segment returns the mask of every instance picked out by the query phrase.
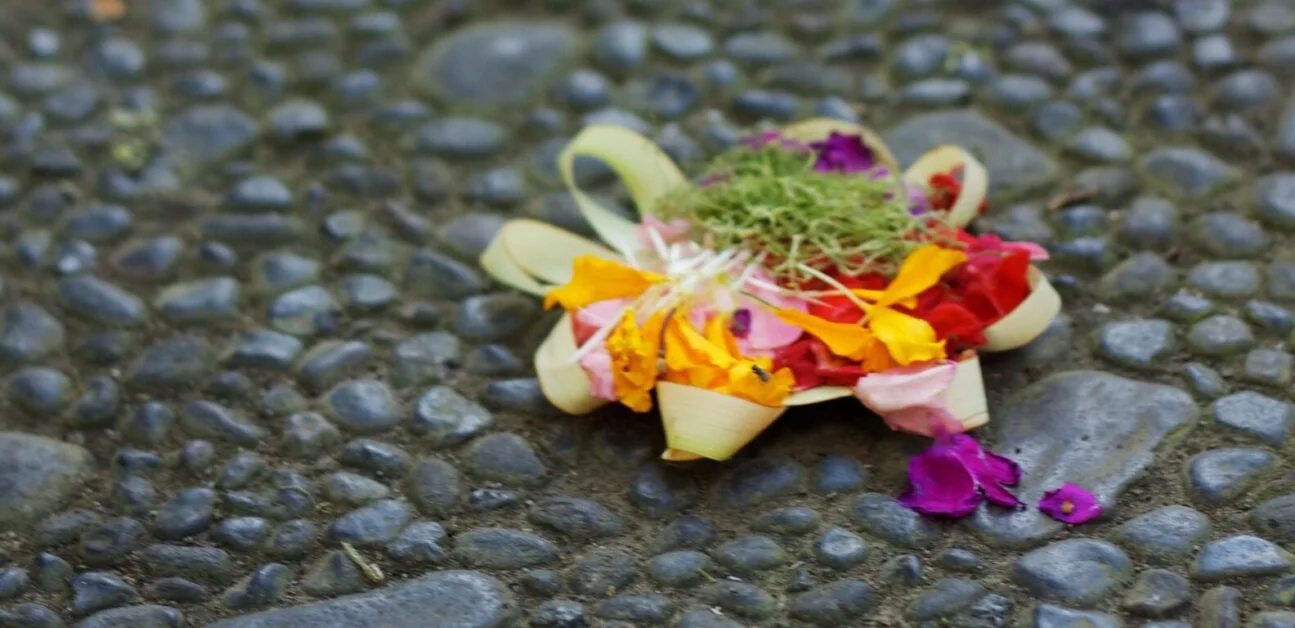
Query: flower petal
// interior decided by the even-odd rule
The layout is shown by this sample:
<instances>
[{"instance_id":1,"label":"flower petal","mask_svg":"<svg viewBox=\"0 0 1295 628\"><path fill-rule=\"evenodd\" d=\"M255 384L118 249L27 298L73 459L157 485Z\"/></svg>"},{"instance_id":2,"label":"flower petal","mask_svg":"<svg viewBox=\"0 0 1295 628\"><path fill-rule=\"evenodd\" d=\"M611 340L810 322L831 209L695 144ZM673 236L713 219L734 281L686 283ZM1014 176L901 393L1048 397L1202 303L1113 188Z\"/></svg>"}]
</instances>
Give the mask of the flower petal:
<instances>
[{"instance_id":1,"label":"flower petal","mask_svg":"<svg viewBox=\"0 0 1295 628\"><path fill-rule=\"evenodd\" d=\"M592 391L595 396L615 402L617 399L612 371L612 359L610 353L604 348L600 347L581 358L580 365L589 378L592 384Z\"/></svg>"},{"instance_id":2,"label":"flower petal","mask_svg":"<svg viewBox=\"0 0 1295 628\"><path fill-rule=\"evenodd\" d=\"M905 307L914 307L916 296L936 284L945 273L966 261L967 257L962 251L944 248L933 244L929 244L916 249L906 257L895 277L880 295L855 293L874 301L879 306L901 305Z\"/></svg>"},{"instance_id":3,"label":"flower petal","mask_svg":"<svg viewBox=\"0 0 1295 628\"><path fill-rule=\"evenodd\" d=\"M956 517L966 516L974 512L983 500L974 479L956 455L944 447L933 446L909 461L908 472L910 487L899 499L900 503L923 514Z\"/></svg>"},{"instance_id":4,"label":"flower petal","mask_svg":"<svg viewBox=\"0 0 1295 628\"><path fill-rule=\"evenodd\" d=\"M1067 483L1058 489L1045 493L1038 505L1041 511L1055 519L1071 525L1078 525L1099 517L1103 511L1095 496L1090 492L1077 485L1071 483Z\"/></svg>"},{"instance_id":5,"label":"flower petal","mask_svg":"<svg viewBox=\"0 0 1295 628\"><path fill-rule=\"evenodd\" d=\"M856 360L860 359L871 351L877 340L871 331L858 324L832 322L801 311L789 309L775 310L776 316L783 322L797 327L822 340L833 354Z\"/></svg>"},{"instance_id":6,"label":"flower petal","mask_svg":"<svg viewBox=\"0 0 1295 628\"><path fill-rule=\"evenodd\" d=\"M919 318L886 307L874 306L868 312L868 328L884 346L897 364L905 366L916 363L946 358L945 341L937 340L934 328L927 322Z\"/></svg>"},{"instance_id":7,"label":"flower petal","mask_svg":"<svg viewBox=\"0 0 1295 628\"><path fill-rule=\"evenodd\" d=\"M576 311L601 301L638 296L650 287L667 279L659 274L644 271L616 262L592 256L582 256L574 259L572 279L566 284L551 290L545 295L544 304L546 309L558 304L568 311Z\"/></svg>"},{"instance_id":8,"label":"flower petal","mask_svg":"<svg viewBox=\"0 0 1295 628\"><path fill-rule=\"evenodd\" d=\"M882 372L869 374L861 378L854 387L856 394L865 405L878 414L914 407L943 405L944 395L956 372L957 364L951 360L935 364L895 368Z\"/></svg>"}]
</instances>

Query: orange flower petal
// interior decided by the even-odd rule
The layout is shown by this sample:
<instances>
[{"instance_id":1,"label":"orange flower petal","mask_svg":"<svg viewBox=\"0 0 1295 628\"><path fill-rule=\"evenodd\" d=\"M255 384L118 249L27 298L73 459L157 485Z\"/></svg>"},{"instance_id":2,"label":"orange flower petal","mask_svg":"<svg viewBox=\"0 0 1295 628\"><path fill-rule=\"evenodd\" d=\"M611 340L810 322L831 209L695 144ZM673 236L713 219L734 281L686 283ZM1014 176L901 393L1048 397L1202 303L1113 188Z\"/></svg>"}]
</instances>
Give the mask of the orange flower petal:
<instances>
[{"instance_id":1,"label":"orange flower petal","mask_svg":"<svg viewBox=\"0 0 1295 628\"><path fill-rule=\"evenodd\" d=\"M786 323L800 328L823 341L830 351L839 356L858 361L871 350L876 343L874 335L864 326L857 324L833 322L804 312L783 309L775 312L779 319Z\"/></svg>"},{"instance_id":2,"label":"orange flower petal","mask_svg":"<svg viewBox=\"0 0 1295 628\"><path fill-rule=\"evenodd\" d=\"M661 275L636 269L614 261L587 255L574 259L572 279L562 286L552 289L545 295L544 305L547 310L557 303L569 311L574 311L601 301L639 296L651 286L667 279Z\"/></svg>"},{"instance_id":3,"label":"orange flower petal","mask_svg":"<svg viewBox=\"0 0 1295 628\"><path fill-rule=\"evenodd\" d=\"M613 389L618 400L628 407L638 412L646 412L652 408L651 392L658 378L661 335L665 320L665 313L659 313L653 316L640 328L637 322L634 311L629 310L607 339L605 346L611 358L612 364Z\"/></svg>"}]
</instances>

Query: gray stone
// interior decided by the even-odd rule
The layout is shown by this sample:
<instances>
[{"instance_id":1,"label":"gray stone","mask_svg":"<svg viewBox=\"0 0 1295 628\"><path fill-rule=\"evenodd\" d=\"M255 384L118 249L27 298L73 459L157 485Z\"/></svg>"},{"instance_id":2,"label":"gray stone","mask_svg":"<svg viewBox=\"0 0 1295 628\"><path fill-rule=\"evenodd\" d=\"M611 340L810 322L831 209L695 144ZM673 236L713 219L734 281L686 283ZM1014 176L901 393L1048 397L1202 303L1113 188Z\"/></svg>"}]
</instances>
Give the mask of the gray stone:
<instances>
[{"instance_id":1,"label":"gray stone","mask_svg":"<svg viewBox=\"0 0 1295 628\"><path fill-rule=\"evenodd\" d=\"M1249 391L1242 391L1217 400L1210 407L1210 411L1217 424L1240 432L1274 446L1280 447L1288 439L1292 417L1292 406L1287 402Z\"/></svg>"},{"instance_id":2,"label":"gray stone","mask_svg":"<svg viewBox=\"0 0 1295 628\"><path fill-rule=\"evenodd\" d=\"M344 428L360 433L373 433L385 431L396 426L400 422L399 405L391 391L384 383L376 380L363 379L348 381L338 385L326 394L325 403L333 419Z\"/></svg>"},{"instance_id":3,"label":"gray stone","mask_svg":"<svg viewBox=\"0 0 1295 628\"><path fill-rule=\"evenodd\" d=\"M1210 505L1218 505L1232 501L1243 495L1260 477L1276 463L1275 456L1263 450L1249 449L1216 449L1200 453L1188 463L1188 490L1194 499Z\"/></svg>"},{"instance_id":4,"label":"gray stone","mask_svg":"<svg viewBox=\"0 0 1295 628\"><path fill-rule=\"evenodd\" d=\"M1208 153L1196 148L1172 147L1157 149L1145 155L1139 162L1139 167L1152 184L1169 195L1189 200L1198 200L1206 198L1239 181L1241 175L1238 170Z\"/></svg>"},{"instance_id":5,"label":"gray stone","mask_svg":"<svg viewBox=\"0 0 1295 628\"><path fill-rule=\"evenodd\" d=\"M329 597L361 591L366 588L366 579L355 562L344 552L335 550L325 554L308 567L301 581L301 589L309 595L316 597Z\"/></svg>"},{"instance_id":6,"label":"gray stone","mask_svg":"<svg viewBox=\"0 0 1295 628\"><path fill-rule=\"evenodd\" d=\"M1187 346L1196 354L1211 357L1219 357L1242 352L1250 349L1256 341L1250 327L1243 321L1230 315L1215 315L1199 322L1192 326L1187 335Z\"/></svg>"},{"instance_id":7,"label":"gray stone","mask_svg":"<svg viewBox=\"0 0 1295 628\"><path fill-rule=\"evenodd\" d=\"M1058 174L1057 165L1052 159L1006 129L972 111L955 111L925 114L910 118L886 134L884 140L902 163L909 164L929 150L939 145L951 143L961 146L977 154L988 169L992 188L1010 192L1032 189L1052 181Z\"/></svg>"},{"instance_id":8,"label":"gray stone","mask_svg":"<svg viewBox=\"0 0 1295 628\"><path fill-rule=\"evenodd\" d=\"M1082 611L1046 604L1040 604L1035 609L1032 615L1032 627L1037 628L1118 628L1122 625L1119 619L1106 613Z\"/></svg>"},{"instance_id":9,"label":"gray stone","mask_svg":"<svg viewBox=\"0 0 1295 628\"><path fill-rule=\"evenodd\" d=\"M332 540L349 542L357 546L380 546L393 539L412 517L413 510L409 503L402 500L386 499L350 512L337 519L329 528L328 535Z\"/></svg>"},{"instance_id":10,"label":"gray stone","mask_svg":"<svg viewBox=\"0 0 1295 628\"><path fill-rule=\"evenodd\" d=\"M594 501L572 497L558 496L544 499L535 504L528 516L529 522L578 540L590 540L618 536L624 532L625 522L617 513Z\"/></svg>"},{"instance_id":11,"label":"gray stone","mask_svg":"<svg viewBox=\"0 0 1295 628\"><path fill-rule=\"evenodd\" d=\"M1206 262L1193 267L1188 274L1188 280L1191 285L1206 295L1223 300L1235 300L1253 296L1259 292L1261 279L1258 271L1252 264L1244 262Z\"/></svg>"},{"instance_id":12,"label":"gray stone","mask_svg":"<svg viewBox=\"0 0 1295 628\"><path fill-rule=\"evenodd\" d=\"M945 579L936 583L932 589L924 593L910 605L906 615L915 620L926 621L954 614L970 606L985 596L986 592L982 584L974 581L961 579Z\"/></svg>"},{"instance_id":13,"label":"gray stone","mask_svg":"<svg viewBox=\"0 0 1295 628\"><path fill-rule=\"evenodd\" d=\"M866 583L856 580L840 580L816 587L791 598L788 604L788 612L791 617L818 626L838 626L863 616L877 604L877 596Z\"/></svg>"},{"instance_id":14,"label":"gray stone","mask_svg":"<svg viewBox=\"0 0 1295 628\"><path fill-rule=\"evenodd\" d=\"M388 553L400 560L404 561L428 563L438 563L444 561L447 555L441 545L447 537L445 530L440 524L428 521L420 521L409 525L394 539L387 546Z\"/></svg>"},{"instance_id":15,"label":"gray stone","mask_svg":"<svg viewBox=\"0 0 1295 628\"><path fill-rule=\"evenodd\" d=\"M156 605L139 605L105 610L94 614L76 624L77 628L180 628L185 625L183 612L175 608Z\"/></svg>"},{"instance_id":16,"label":"gray stone","mask_svg":"<svg viewBox=\"0 0 1295 628\"><path fill-rule=\"evenodd\" d=\"M22 364L39 361L64 347L65 332L62 324L45 310L32 302L19 302L0 310L0 361Z\"/></svg>"},{"instance_id":17,"label":"gray stone","mask_svg":"<svg viewBox=\"0 0 1295 628\"><path fill-rule=\"evenodd\" d=\"M252 118L240 110L228 105L218 104L214 105L199 105L181 112L169 120L162 133L162 145L169 163L183 171L193 171L204 166L233 157L250 147L259 134L259 127Z\"/></svg>"},{"instance_id":18,"label":"gray stone","mask_svg":"<svg viewBox=\"0 0 1295 628\"><path fill-rule=\"evenodd\" d=\"M1178 345L1173 325L1167 321L1155 319L1105 323L1096 333L1096 343L1099 354L1116 364L1142 370L1156 370L1163 367L1165 359L1177 351Z\"/></svg>"},{"instance_id":19,"label":"gray stone","mask_svg":"<svg viewBox=\"0 0 1295 628\"><path fill-rule=\"evenodd\" d=\"M511 570L552 564L558 558L558 549L552 542L531 533L501 528L479 528L454 536L453 556L468 566L499 570Z\"/></svg>"},{"instance_id":20,"label":"gray stone","mask_svg":"<svg viewBox=\"0 0 1295 628\"><path fill-rule=\"evenodd\" d=\"M601 548L593 550L578 559L568 571L566 577L567 582L572 591L581 595L598 598L610 597L618 590L623 589L635 579L634 557L620 549Z\"/></svg>"},{"instance_id":21,"label":"gray stone","mask_svg":"<svg viewBox=\"0 0 1295 628\"><path fill-rule=\"evenodd\" d=\"M1254 529L1267 537L1283 542L1289 542L1295 539L1295 495L1285 495L1267 501L1257 507L1250 513L1249 522Z\"/></svg>"},{"instance_id":22,"label":"gray stone","mask_svg":"<svg viewBox=\"0 0 1295 628\"><path fill-rule=\"evenodd\" d=\"M741 575L748 575L778 567L785 563L787 559L786 552L771 538L759 535L748 535L720 545L712 554L716 562L733 573Z\"/></svg>"},{"instance_id":23,"label":"gray stone","mask_svg":"<svg viewBox=\"0 0 1295 628\"><path fill-rule=\"evenodd\" d=\"M732 469L715 486L714 500L717 506L732 508L744 508L765 504L786 496L802 489L806 474L805 469L798 464L788 459L778 458L763 458L750 461Z\"/></svg>"},{"instance_id":24,"label":"gray stone","mask_svg":"<svg viewBox=\"0 0 1295 628\"><path fill-rule=\"evenodd\" d=\"M1194 509L1184 506L1173 505L1163 507L1135 518L1116 528L1111 538L1130 552L1150 562L1157 564L1174 564L1191 555L1210 535L1212 528L1209 518Z\"/></svg>"},{"instance_id":25,"label":"gray stone","mask_svg":"<svg viewBox=\"0 0 1295 628\"><path fill-rule=\"evenodd\" d=\"M1186 578L1174 572L1162 569L1151 569L1140 574L1125 595L1121 607L1125 610L1142 616L1159 617L1169 614L1188 603L1191 598L1191 585Z\"/></svg>"},{"instance_id":26,"label":"gray stone","mask_svg":"<svg viewBox=\"0 0 1295 628\"><path fill-rule=\"evenodd\" d=\"M102 324L121 326L133 326L142 324L147 318L147 310L142 300L130 293L110 283L88 275L82 275L64 279L58 282L57 290L62 305L78 315Z\"/></svg>"},{"instance_id":27,"label":"gray stone","mask_svg":"<svg viewBox=\"0 0 1295 628\"><path fill-rule=\"evenodd\" d=\"M898 500L890 496L876 493L867 493L857 497L851 515L863 531L900 548L917 549L928 547L939 539L941 530L937 525L916 512L900 504Z\"/></svg>"},{"instance_id":28,"label":"gray stone","mask_svg":"<svg viewBox=\"0 0 1295 628\"><path fill-rule=\"evenodd\" d=\"M519 435L508 433L494 433L478 439L470 447L470 467L475 475L487 480L497 481L510 486L532 487L543 483L548 475L548 469L538 457L530 443Z\"/></svg>"},{"instance_id":29,"label":"gray stone","mask_svg":"<svg viewBox=\"0 0 1295 628\"><path fill-rule=\"evenodd\" d=\"M558 23L501 21L471 25L442 37L420 55L414 65L411 79L414 86L424 92L462 106L488 108L519 105L537 94L577 53L579 38L569 27Z\"/></svg>"},{"instance_id":30,"label":"gray stone","mask_svg":"<svg viewBox=\"0 0 1295 628\"><path fill-rule=\"evenodd\" d=\"M413 419L410 429L434 447L448 447L460 444L472 439L488 428L493 420L490 412L478 404L464 397L449 387L437 386L427 390L418 400L414 408Z\"/></svg>"},{"instance_id":31,"label":"gray stone","mask_svg":"<svg viewBox=\"0 0 1295 628\"><path fill-rule=\"evenodd\" d=\"M867 554L867 545L862 538L846 529L839 527L834 527L826 531L817 541L814 546L814 552L818 562L836 569L844 570L863 562Z\"/></svg>"},{"instance_id":32,"label":"gray stone","mask_svg":"<svg viewBox=\"0 0 1295 628\"><path fill-rule=\"evenodd\" d=\"M1012 570L1012 580L1041 598L1088 606L1096 604L1104 599L1132 573L1132 562L1118 547L1104 541L1085 539L1070 539L1042 547L1026 554L1016 561Z\"/></svg>"},{"instance_id":33,"label":"gray stone","mask_svg":"<svg viewBox=\"0 0 1295 628\"><path fill-rule=\"evenodd\" d=\"M93 470L93 458L85 448L42 437L14 432L0 432L0 529L8 531L25 529L64 504L82 484L84 475Z\"/></svg>"},{"instance_id":34,"label":"gray stone","mask_svg":"<svg viewBox=\"0 0 1295 628\"><path fill-rule=\"evenodd\" d=\"M1091 490L1107 511L1127 486L1144 472L1163 440L1195 423L1199 411L1188 393L1164 386L1149 384L1098 372L1076 371L1051 376L1017 394L996 414L997 447L1023 467L1023 478L1017 493L1025 503L1037 503L1043 493L1069 481ZM982 508L975 515L971 525L989 544L1019 546L1035 544L1057 532L1063 525L1032 509L1016 511Z\"/></svg>"},{"instance_id":35,"label":"gray stone","mask_svg":"<svg viewBox=\"0 0 1295 628\"><path fill-rule=\"evenodd\" d=\"M1239 535L1211 542L1202 549L1193 564L1191 576L1195 579L1205 581L1214 581L1232 578L1265 576L1289 572L1294 564L1292 561L1295 557L1270 541L1250 535Z\"/></svg>"},{"instance_id":36,"label":"gray stone","mask_svg":"<svg viewBox=\"0 0 1295 628\"><path fill-rule=\"evenodd\" d=\"M518 619L519 614L516 604L506 586L489 576L475 572L454 570L435 573L412 581L366 593L303 605L271 610L215 622L210 628L302 628L370 624L393 628L412 628L434 625L440 628L503 628Z\"/></svg>"},{"instance_id":37,"label":"gray stone","mask_svg":"<svg viewBox=\"0 0 1295 628\"><path fill-rule=\"evenodd\" d=\"M237 317L241 291L239 282L231 277L219 277L213 279L203 280L172 285L163 290L155 300L154 305L168 320L177 323L207 323L215 321L231 320Z\"/></svg>"},{"instance_id":38,"label":"gray stone","mask_svg":"<svg viewBox=\"0 0 1295 628\"><path fill-rule=\"evenodd\" d=\"M707 576L705 572L711 563L709 557L704 553L692 550L681 550L658 555L648 561L647 570L652 579L667 586L682 588L697 583Z\"/></svg>"}]
</instances>

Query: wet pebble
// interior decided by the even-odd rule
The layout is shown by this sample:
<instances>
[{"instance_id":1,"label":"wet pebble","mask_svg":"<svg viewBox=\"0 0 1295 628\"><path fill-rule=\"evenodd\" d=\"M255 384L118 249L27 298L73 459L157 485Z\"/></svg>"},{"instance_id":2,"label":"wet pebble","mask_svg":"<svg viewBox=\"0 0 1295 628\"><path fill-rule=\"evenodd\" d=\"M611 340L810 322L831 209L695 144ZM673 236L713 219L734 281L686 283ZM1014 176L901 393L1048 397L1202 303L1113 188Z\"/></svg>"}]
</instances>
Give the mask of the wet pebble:
<instances>
[{"instance_id":1,"label":"wet pebble","mask_svg":"<svg viewBox=\"0 0 1295 628\"><path fill-rule=\"evenodd\" d=\"M1124 552L1108 542L1089 539L1071 539L1057 542L1029 552L1016 561L1012 569L1012 579L1035 595L1048 599L1077 604L1094 604L1107 597L1132 570L1132 563Z\"/></svg>"},{"instance_id":2,"label":"wet pebble","mask_svg":"<svg viewBox=\"0 0 1295 628\"><path fill-rule=\"evenodd\" d=\"M358 547L380 546L393 539L411 518L412 510L408 503L400 500L385 499L350 512L335 520L328 530L329 539L348 542Z\"/></svg>"},{"instance_id":3,"label":"wet pebble","mask_svg":"<svg viewBox=\"0 0 1295 628\"><path fill-rule=\"evenodd\" d=\"M499 528L479 528L455 535L452 554L466 565L476 568L511 570L546 565L554 562L558 556L558 548L549 540L528 532Z\"/></svg>"},{"instance_id":4,"label":"wet pebble","mask_svg":"<svg viewBox=\"0 0 1295 628\"><path fill-rule=\"evenodd\" d=\"M1112 538L1131 552L1155 564L1171 564L1191 555L1199 544L1209 537L1212 527L1210 520L1203 514L1187 506L1173 505L1163 507L1137 517L1117 527Z\"/></svg>"},{"instance_id":5,"label":"wet pebble","mask_svg":"<svg viewBox=\"0 0 1295 628\"><path fill-rule=\"evenodd\" d=\"M771 538L759 535L752 535L739 538L721 545L712 552L712 556L719 565L736 574L747 575L771 569L780 566L786 562L787 558L786 552Z\"/></svg>"},{"instance_id":6,"label":"wet pebble","mask_svg":"<svg viewBox=\"0 0 1295 628\"><path fill-rule=\"evenodd\" d=\"M1208 504L1220 504L1232 501L1244 494L1261 474L1273 466L1275 460L1272 454L1262 450L1240 449L1218 449L1202 453L1193 458L1188 465L1189 490L1193 498Z\"/></svg>"},{"instance_id":7,"label":"wet pebble","mask_svg":"<svg viewBox=\"0 0 1295 628\"><path fill-rule=\"evenodd\" d=\"M1276 545L1264 539L1249 535L1238 535L1214 541L1202 548L1192 567L1192 577L1197 580L1211 581L1235 578L1256 577L1283 573L1292 566L1292 556Z\"/></svg>"}]
</instances>

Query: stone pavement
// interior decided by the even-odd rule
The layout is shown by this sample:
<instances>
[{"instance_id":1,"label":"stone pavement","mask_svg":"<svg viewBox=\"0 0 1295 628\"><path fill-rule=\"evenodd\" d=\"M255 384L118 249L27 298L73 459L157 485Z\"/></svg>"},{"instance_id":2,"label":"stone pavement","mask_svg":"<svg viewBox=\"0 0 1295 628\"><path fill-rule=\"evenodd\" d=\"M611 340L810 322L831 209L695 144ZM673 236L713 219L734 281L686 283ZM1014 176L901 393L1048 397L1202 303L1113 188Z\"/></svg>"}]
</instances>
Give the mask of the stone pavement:
<instances>
[{"instance_id":1,"label":"stone pavement","mask_svg":"<svg viewBox=\"0 0 1295 628\"><path fill-rule=\"evenodd\" d=\"M0 626L456 627L729 626L1295 626L1295 481L1290 406L1295 292L1295 2L1275 0L128 0L120 23L92 19L110 0L7 0L0 39ZM891 433L851 401L791 413L732 463L661 464L655 420L616 409L574 420L547 407L528 368L529 353L552 322L535 301L492 286L472 262L504 217L529 216L588 233L558 182L553 158L581 123L618 122L649 133L686 165L732 143L758 121L783 122L816 114L863 120L884 132L901 159L947 141L975 148L992 171L994 204L981 229L1047 244L1054 258L1046 269L1067 300L1066 314L1034 345L984 363L995 420L981 438L1025 466L1027 500L1065 479L1091 488L1108 508L1104 520L1071 529L1028 512L983 511L963 522L928 521L898 505L906 459L925 443ZM612 199L625 199L600 166L582 164L579 177ZM344 542L384 574L380 584L345 553ZM1081 190L1068 206L1049 200Z\"/></svg>"}]
</instances>

